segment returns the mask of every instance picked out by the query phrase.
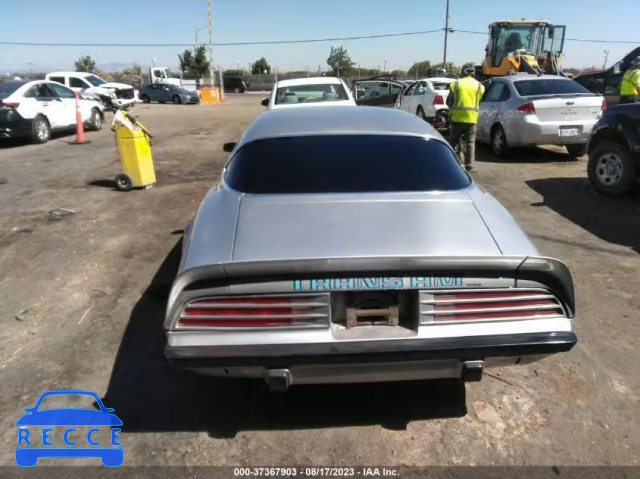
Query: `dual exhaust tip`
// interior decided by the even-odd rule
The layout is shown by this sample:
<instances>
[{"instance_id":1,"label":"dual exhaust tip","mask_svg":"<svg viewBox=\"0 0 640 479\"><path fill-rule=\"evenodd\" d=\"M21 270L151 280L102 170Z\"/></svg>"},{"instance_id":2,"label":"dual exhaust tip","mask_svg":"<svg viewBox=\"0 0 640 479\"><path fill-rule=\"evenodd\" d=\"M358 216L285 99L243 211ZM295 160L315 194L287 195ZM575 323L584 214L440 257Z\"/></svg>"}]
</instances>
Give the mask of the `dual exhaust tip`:
<instances>
[{"instance_id":1,"label":"dual exhaust tip","mask_svg":"<svg viewBox=\"0 0 640 479\"><path fill-rule=\"evenodd\" d=\"M271 392L280 392L287 391L292 384L292 379L290 371L287 369L270 369L267 374L266 381ZM476 382L481 381L484 367L484 360L470 360L462 362L461 374L460 378L465 382Z\"/></svg>"}]
</instances>

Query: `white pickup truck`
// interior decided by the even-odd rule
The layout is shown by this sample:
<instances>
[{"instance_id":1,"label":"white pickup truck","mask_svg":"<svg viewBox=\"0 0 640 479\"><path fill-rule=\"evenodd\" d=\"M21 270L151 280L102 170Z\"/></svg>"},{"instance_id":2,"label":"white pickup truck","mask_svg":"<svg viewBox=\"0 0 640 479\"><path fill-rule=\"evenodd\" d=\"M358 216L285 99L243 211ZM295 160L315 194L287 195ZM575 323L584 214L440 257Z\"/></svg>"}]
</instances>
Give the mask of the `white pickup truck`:
<instances>
[{"instance_id":1,"label":"white pickup truck","mask_svg":"<svg viewBox=\"0 0 640 479\"><path fill-rule=\"evenodd\" d=\"M70 88L75 91L82 92L85 96L99 98L106 107L115 109L131 107L136 101L135 92L133 86L121 83L111 82L107 82L93 73L81 72L54 72L46 75L46 80L60 83Z\"/></svg>"}]
</instances>

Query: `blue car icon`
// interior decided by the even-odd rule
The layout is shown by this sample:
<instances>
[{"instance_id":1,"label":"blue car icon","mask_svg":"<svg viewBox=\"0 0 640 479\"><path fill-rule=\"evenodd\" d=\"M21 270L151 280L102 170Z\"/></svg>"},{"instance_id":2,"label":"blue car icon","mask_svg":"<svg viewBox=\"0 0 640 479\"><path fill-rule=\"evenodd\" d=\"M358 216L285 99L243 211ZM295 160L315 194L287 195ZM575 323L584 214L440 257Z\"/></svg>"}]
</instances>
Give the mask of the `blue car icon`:
<instances>
[{"instance_id":1,"label":"blue car icon","mask_svg":"<svg viewBox=\"0 0 640 479\"><path fill-rule=\"evenodd\" d=\"M120 446L119 427L123 425L122 421L113 413L114 409L105 407L97 394L91 391L71 390L48 391L42 394L34 407L25 409L26 414L19 419L16 424L19 428L18 447L15 452L16 464L22 467L34 467L40 457L67 458L86 458L99 457L103 465L109 467L117 467L123 464L124 454L122 447L97 447L100 443L92 440L92 430L95 434L100 431L100 426L111 428L111 446ZM58 395L83 395L92 397L99 406L100 410L77 408L64 408L39 410L44 398ZM76 431L74 426L92 426L86 436L89 447L74 447L77 441L69 440L69 434ZM61 427L68 427L64 433L64 443L70 447L51 447L50 436L51 427ZM42 439L41 444L37 444L39 437L31 437L29 426L43 427Z\"/></svg>"}]
</instances>

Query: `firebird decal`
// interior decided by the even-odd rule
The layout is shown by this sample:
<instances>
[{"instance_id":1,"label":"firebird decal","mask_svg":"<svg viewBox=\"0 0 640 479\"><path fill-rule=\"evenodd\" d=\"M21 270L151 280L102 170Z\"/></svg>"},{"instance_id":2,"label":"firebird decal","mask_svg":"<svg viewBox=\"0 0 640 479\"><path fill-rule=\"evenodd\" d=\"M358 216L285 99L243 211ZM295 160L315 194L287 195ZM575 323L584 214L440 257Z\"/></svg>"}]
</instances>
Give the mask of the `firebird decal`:
<instances>
[{"instance_id":1,"label":"firebird decal","mask_svg":"<svg viewBox=\"0 0 640 479\"><path fill-rule=\"evenodd\" d=\"M463 286L463 278L457 277L446 277L429 276L425 277L408 277L404 278L386 277L340 278L315 279L303 280L293 280L293 291L302 291L365 290L394 289L413 289L436 288L454 288Z\"/></svg>"}]
</instances>

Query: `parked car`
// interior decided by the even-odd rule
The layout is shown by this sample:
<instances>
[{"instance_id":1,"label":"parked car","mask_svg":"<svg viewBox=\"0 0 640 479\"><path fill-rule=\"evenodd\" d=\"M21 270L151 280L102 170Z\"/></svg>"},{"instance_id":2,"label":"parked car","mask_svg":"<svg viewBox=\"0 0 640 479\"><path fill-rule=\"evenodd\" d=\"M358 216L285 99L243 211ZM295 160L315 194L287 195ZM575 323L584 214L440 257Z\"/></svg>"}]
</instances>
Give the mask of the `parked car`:
<instances>
[{"instance_id":1,"label":"parked car","mask_svg":"<svg viewBox=\"0 0 640 479\"><path fill-rule=\"evenodd\" d=\"M580 157L586 153L586 144L592 129L601 113L608 105L601 95L593 94L577 83L567 78L551 75L530 75L525 73L502 77L497 77L485 82L485 93L480 103L477 136L478 140L491 144L494 154L498 157L504 157L512 147L532 145L551 144L565 146L572 157Z\"/></svg>"},{"instance_id":2,"label":"parked car","mask_svg":"<svg viewBox=\"0 0 640 479\"><path fill-rule=\"evenodd\" d=\"M445 102L449 94L450 85L456 79L444 78L427 78L415 82L402 94L400 105L400 109L413 113L439 128L445 127L448 121L448 107Z\"/></svg>"},{"instance_id":3,"label":"parked car","mask_svg":"<svg viewBox=\"0 0 640 479\"><path fill-rule=\"evenodd\" d=\"M559 260L543 257L496 199L478 187L460 165L452 148L436 130L418 117L396 109L319 106L315 108L274 109L259 116L236 144L225 144L224 151L233 151L217 186L207 194L186 232L181 266L170 293L164 327L167 338L166 355L175 365L214 376L261 378L273 389L287 389L291 384L386 381L438 378L481 379L483 368L498 364L524 364L546 355L571 349L577 341L570 324L575 310L572 280L568 268Z\"/></svg>"},{"instance_id":4,"label":"parked car","mask_svg":"<svg viewBox=\"0 0 640 479\"><path fill-rule=\"evenodd\" d=\"M633 50L629 53L621 60L615 63L607 69L582 73L574 78L575 81L593 93L603 95L609 105L618 105L620 96L620 86L623 76L630 67L632 63L640 54L640 47Z\"/></svg>"},{"instance_id":5,"label":"parked car","mask_svg":"<svg viewBox=\"0 0 640 479\"><path fill-rule=\"evenodd\" d=\"M152 101L157 101L161 103L171 102L175 104L198 104L200 101L197 91L191 91L179 86L168 84L149 84L142 87L139 92L139 98L144 103L149 103Z\"/></svg>"},{"instance_id":6,"label":"parked car","mask_svg":"<svg viewBox=\"0 0 640 479\"><path fill-rule=\"evenodd\" d=\"M355 102L343 80L333 77L311 77L306 78L283 80L276 83L273 88L270 97L262 99L261 104L269 109L315 106L323 106L327 105L336 106L350 105L355 106Z\"/></svg>"},{"instance_id":7,"label":"parked car","mask_svg":"<svg viewBox=\"0 0 640 479\"><path fill-rule=\"evenodd\" d=\"M614 196L621 196L630 192L640 177L640 104L627 104L610 107L606 110L593 128L588 144L589 163L587 168L590 182L597 191L604 194Z\"/></svg>"},{"instance_id":8,"label":"parked car","mask_svg":"<svg viewBox=\"0 0 640 479\"><path fill-rule=\"evenodd\" d=\"M400 105L400 97L407 87L406 83L399 81L390 79L390 75L382 75L382 76L359 80L353 82L353 94L357 105L365 106L393 107L398 108Z\"/></svg>"},{"instance_id":9,"label":"parked car","mask_svg":"<svg viewBox=\"0 0 640 479\"><path fill-rule=\"evenodd\" d=\"M244 78L240 77L224 77L224 89L226 92L243 93L248 89L248 82Z\"/></svg>"},{"instance_id":10,"label":"parked car","mask_svg":"<svg viewBox=\"0 0 640 479\"><path fill-rule=\"evenodd\" d=\"M75 92L56 82L44 81L9 81L0 83L0 138L25 138L37 143L45 143L50 139L52 132L76 128L76 105ZM104 116L102 103L94 99L81 97L79 101L82 121L87 127L99 131L103 127Z\"/></svg>"},{"instance_id":11,"label":"parked car","mask_svg":"<svg viewBox=\"0 0 640 479\"><path fill-rule=\"evenodd\" d=\"M46 75L45 80L52 81L65 85L75 91L82 92L88 97L93 95L96 99L100 99L108 109L125 108L129 108L135 104L135 92L133 86L121 83L113 82L107 82L95 74L83 72L54 72Z\"/></svg>"}]
</instances>

